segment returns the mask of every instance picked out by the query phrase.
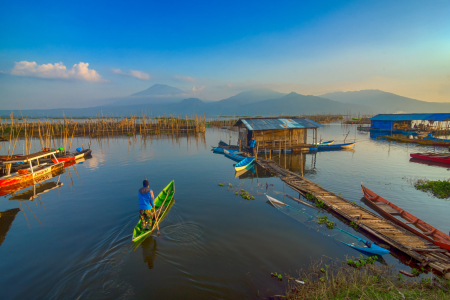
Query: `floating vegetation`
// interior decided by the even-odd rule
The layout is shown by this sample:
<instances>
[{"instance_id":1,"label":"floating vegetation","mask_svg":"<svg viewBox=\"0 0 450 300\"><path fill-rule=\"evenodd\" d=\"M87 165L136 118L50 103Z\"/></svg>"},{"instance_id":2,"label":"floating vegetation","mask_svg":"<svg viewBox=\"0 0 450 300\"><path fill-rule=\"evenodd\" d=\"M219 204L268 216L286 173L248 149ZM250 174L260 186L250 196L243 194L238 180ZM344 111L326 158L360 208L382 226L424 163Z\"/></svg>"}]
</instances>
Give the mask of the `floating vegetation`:
<instances>
[{"instance_id":1,"label":"floating vegetation","mask_svg":"<svg viewBox=\"0 0 450 300\"><path fill-rule=\"evenodd\" d=\"M446 180L440 181L442 180L432 181L421 179L419 179L412 183L416 189L431 193L438 198L444 199L446 198L450 198L450 181Z\"/></svg>"},{"instance_id":2,"label":"floating vegetation","mask_svg":"<svg viewBox=\"0 0 450 300\"><path fill-rule=\"evenodd\" d=\"M336 224L329 220L327 216L319 216L317 217L318 219L318 223L321 224L325 224L327 228L332 229L336 226Z\"/></svg>"},{"instance_id":3,"label":"floating vegetation","mask_svg":"<svg viewBox=\"0 0 450 300\"><path fill-rule=\"evenodd\" d=\"M352 222L351 221L350 226L356 229L359 227L356 223Z\"/></svg>"},{"instance_id":4,"label":"floating vegetation","mask_svg":"<svg viewBox=\"0 0 450 300\"><path fill-rule=\"evenodd\" d=\"M320 208L324 208L324 202L322 200L318 199L311 194L307 193L306 196L307 199L314 202L316 207Z\"/></svg>"},{"instance_id":5,"label":"floating vegetation","mask_svg":"<svg viewBox=\"0 0 450 300\"><path fill-rule=\"evenodd\" d=\"M279 274L276 272L272 273L271 272L271 277L274 277L278 279L278 281L282 281L282 277L283 278L281 274Z\"/></svg>"},{"instance_id":6,"label":"floating vegetation","mask_svg":"<svg viewBox=\"0 0 450 300\"><path fill-rule=\"evenodd\" d=\"M224 184L222 183L217 184L220 186L224 186Z\"/></svg>"},{"instance_id":7,"label":"floating vegetation","mask_svg":"<svg viewBox=\"0 0 450 300\"><path fill-rule=\"evenodd\" d=\"M357 268L359 268L363 266L368 264L372 264L377 260L377 256L368 256L368 257L364 259L365 258L361 255L360 254L360 258L356 260L348 259L347 260L347 264L350 266Z\"/></svg>"}]
</instances>

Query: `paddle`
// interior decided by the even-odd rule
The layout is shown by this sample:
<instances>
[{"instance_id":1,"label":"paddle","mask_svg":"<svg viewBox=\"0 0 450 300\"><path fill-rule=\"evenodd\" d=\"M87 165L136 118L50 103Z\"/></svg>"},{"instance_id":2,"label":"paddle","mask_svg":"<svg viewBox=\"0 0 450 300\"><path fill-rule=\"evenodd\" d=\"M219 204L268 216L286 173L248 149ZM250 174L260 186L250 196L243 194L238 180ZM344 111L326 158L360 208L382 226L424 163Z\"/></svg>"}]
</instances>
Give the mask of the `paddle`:
<instances>
[{"instance_id":1,"label":"paddle","mask_svg":"<svg viewBox=\"0 0 450 300\"><path fill-rule=\"evenodd\" d=\"M152 228L153 231L154 228L156 224L158 230L157 235L160 236L161 234L159 229L158 218L162 209L164 206L164 204L169 194L169 191L168 191L164 200L161 204L161 206L158 212L158 216L155 216L155 224ZM156 209L154 214L155 215L156 215Z\"/></svg>"}]
</instances>

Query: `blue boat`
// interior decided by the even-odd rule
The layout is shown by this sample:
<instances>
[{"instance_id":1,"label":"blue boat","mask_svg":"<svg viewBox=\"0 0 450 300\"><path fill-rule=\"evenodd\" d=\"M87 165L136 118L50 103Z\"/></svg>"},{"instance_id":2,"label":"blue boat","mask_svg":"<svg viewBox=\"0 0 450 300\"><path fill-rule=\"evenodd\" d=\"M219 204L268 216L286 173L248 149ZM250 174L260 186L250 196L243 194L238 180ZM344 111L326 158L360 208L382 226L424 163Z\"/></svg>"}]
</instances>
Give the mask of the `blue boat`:
<instances>
[{"instance_id":1,"label":"blue boat","mask_svg":"<svg viewBox=\"0 0 450 300\"><path fill-rule=\"evenodd\" d=\"M236 171L240 171L245 169L249 169L253 164L255 159L254 157L246 157L246 158L235 165L235 169Z\"/></svg>"},{"instance_id":2,"label":"blue boat","mask_svg":"<svg viewBox=\"0 0 450 300\"><path fill-rule=\"evenodd\" d=\"M428 136L422 138L425 140L438 141L446 142L450 142L450 139L445 139L433 137L433 135L432 134L428 134Z\"/></svg>"},{"instance_id":3,"label":"blue boat","mask_svg":"<svg viewBox=\"0 0 450 300\"><path fill-rule=\"evenodd\" d=\"M224 150L224 154L229 158L239 162L245 159L245 157L235 154L235 152L234 151Z\"/></svg>"},{"instance_id":4,"label":"blue boat","mask_svg":"<svg viewBox=\"0 0 450 300\"><path fill-rule=\"evenodd\" d=\"M224 151L225 149L221 147L212 147L212 148L214 152L224 154ZM239 150L235 149L227 149L227 151L231 152L235 152Z\"/></svg>"},{"instance_id":5,"label":"blue boat","mask_svg":"<svg viewBox=\"0 0 450 300\"><path fill-rule=\"evenodd\" d=\"M219 147L224 146L229 146L229 145L221 140L218 144Z\"/></svg>"},{"instance_id":6,"label":"blue boat","mask_svg":"<svg viewBox=\"0 0 450 300\"><path fill-rule=\"evenodd\" d=\"M334 144L335 140L329 140L331 141L326 141L315 144L313 145L330 145Z\"/></svg>"},{"instance_id":7,"label":"blue boat","mask_svg":"<svg viewBox=\"0 0 450 300\"><path fill-rule=\"evenodd\" d=\"M333 150L340 149L349 148L355 145L355 142L351 143L338 144L326 145L318 145L317 147L319 151L322 150Z\"/></svg>"},{"instance_id":8,"label":"blue boat","mask_svg":"<svg viewBox=\"0 0 450 300\"><path fill-rule=\"evenodd\" d=\"M348 243L340 240L330 235L319 230L318 231L327 236L333 238L333 239L346 245L365 254L376 255L382 255L390 253L390 251L367 241L344 230L335 226L334 228L329 230L337 230L345 234L358 242L358 246L354 243ZM300 221L309 227L307 224L312 220L316 219L314 216L310 215L304 211L295 208L287 204L277 200L270 196L266 195L270 203L276 208L287 215L295 219L290 210L296 211L302 214L308 219L305 223ZM288 211L282 210L282 207L286 207Z\"/></svg>"}]
</instances>

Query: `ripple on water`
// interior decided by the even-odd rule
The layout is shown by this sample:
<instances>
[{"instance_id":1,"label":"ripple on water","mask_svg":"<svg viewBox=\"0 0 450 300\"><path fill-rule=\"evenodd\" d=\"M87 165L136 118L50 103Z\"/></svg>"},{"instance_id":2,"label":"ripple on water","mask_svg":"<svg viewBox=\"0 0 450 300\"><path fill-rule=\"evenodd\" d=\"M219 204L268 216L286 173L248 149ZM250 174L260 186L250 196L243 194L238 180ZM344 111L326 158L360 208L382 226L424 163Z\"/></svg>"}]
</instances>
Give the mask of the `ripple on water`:
<instances>
[{"instance_id":1,"label":"ripple on water","mask_svg":"<svg viewBox=\"0 0 450 300\"><path fill-rule=\"evenodd\" d=\"M165 238L180 243L190 243L194 241L200 237L203 233L202 227L196 224L192 223L184 223L182 224L178 224L165 227L161 230Z\"/></svg>"}]
</instances>

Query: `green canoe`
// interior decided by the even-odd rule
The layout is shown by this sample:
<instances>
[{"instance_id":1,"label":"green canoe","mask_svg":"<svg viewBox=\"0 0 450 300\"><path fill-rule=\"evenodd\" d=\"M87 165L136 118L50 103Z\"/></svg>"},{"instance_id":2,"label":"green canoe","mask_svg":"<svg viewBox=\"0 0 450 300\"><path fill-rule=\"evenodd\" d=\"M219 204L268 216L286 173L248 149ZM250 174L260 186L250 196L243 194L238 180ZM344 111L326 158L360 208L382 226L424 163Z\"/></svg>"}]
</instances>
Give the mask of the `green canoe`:
<instances>
[{"instance_id":1,"label":"green canoe","mask_svg":"<svg viewBox=\"0 0 450 300\"><path fill-rule=\"evenodd\" d=\"M158 219L158 225L164 218L174 202L174 198L173 198L175 191L175 186L174 181L171 181L161 192L154 200L155 205L157 212L161 206L163 206L162 210L159 214ZM152 232L156 228L156 224L153 224L153 229L149 230L143 229L141 227L141 221L140 219L135 227L133 232L132 241L135 242L140 240L144 238Z\"/></svg>"}]
</instances>

